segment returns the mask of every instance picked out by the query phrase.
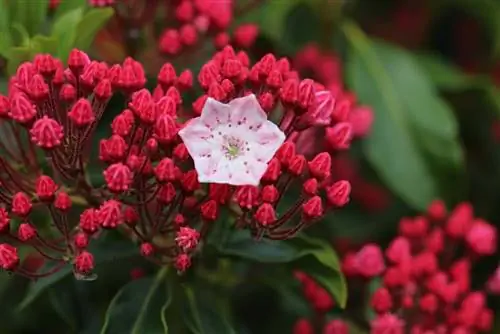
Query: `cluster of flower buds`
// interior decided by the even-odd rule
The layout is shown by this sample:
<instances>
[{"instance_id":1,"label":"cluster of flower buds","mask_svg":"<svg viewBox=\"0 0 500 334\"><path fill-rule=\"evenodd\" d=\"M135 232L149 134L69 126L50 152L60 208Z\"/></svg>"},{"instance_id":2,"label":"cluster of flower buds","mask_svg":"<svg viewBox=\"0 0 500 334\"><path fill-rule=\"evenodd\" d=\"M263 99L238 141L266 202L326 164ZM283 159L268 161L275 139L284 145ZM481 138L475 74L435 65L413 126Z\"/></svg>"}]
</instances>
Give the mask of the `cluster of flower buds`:
<instances>
[{"instance_id":1,"label":"cluster of flower buds","mask_svg":"<svg viewBox=\"0 0 500 334\"><path fill-rule=\"evenodd\" d=\"M374 117L371 107L357 105L355 93L345 90L343 83L340 58L332 52L323 52L316 44L309 44L296 54L293 64L300 72L311 73L313 78L325 86L336 100L335 114L340 124L336 127L350 130L352 138L362 138L369 134ZM359 171L356 162L346 154L335 156L332 161L332 175L336 180L341 179L349 180L353 188L352 199L370 211L379 211L385 209L390 202L389 193L380 186L370 181L365 180ZM350 142L339 146L335 136L336 132L331 129L325 132L320 129L311 129L304 136L303 140L299 139L298 144L305 150L314 151L318 146L316 142L309 140L312 136L320 138L326 137L330 146L338 148L349 147ZM350 123L350 127L345 126Z\"/></svg>"},{"instance_id":2,"label":"cluster of flower buds","mask_svg":"<svg viewBox=\"0 0 500 334\"><path fill-rule=\"evenodd\" d=\"M230 26L233 21L234 16L241 12L247 12L249 8L259 4L260 0L252 0L243 7L236 10L235 6L238 1L228 0L219 1L207 0L182 0L173 2L172 8L174 21L162 33L159 40L159 48L162 53L172 56L178 55L183 49L190 48L197 44L200 36L213 36L214 45L219 49L223 48L230 43L237 46L245 48L252 46L258 34L258 26L254 24L244 24L236 28L231 39L231 37L228 32Z\"/></svg>"},{"instance_id":3,"label":"cluster of flower buds","mask_svg":"<svg viewBox=\"0 0 500 334\"><path fill-rule=\"evenodd\" d=\"M381 276L382 285L371 295L371 305L377 316L372 322L371 332L375 334L390 333L439 333L489 333L492 327L493 313L486 305L486 292L471 290L471 274L474 261L480 257L494 254L497 246L496 228L482 219L474 217L472 206L468 203L460 203L449 215L442 201L435 201L429 207L426 215L413 218L402 218L399 224L399 234L389 245L384 253L376 244L367 244L357 252L347 254L343 261L343 271L349 279L361 278L366 280Z\"/></svg>"},{"instance_id":4,"label":"cluster of flower buds","mask_svg":"<svg viewBox=\"0 0 500 334\"><path fill-rule=\"evenodd\" d=\"M236 17L261 4L263 0L251 0L242 4L237 1L229 0L179 0L171 1L149 0L128 0L124 1L102 0L89 0L93 6L113 6L115 14L105 30L100 34L105 38L111 37L114 43L122 43L130 57L148 58L148 72L155 70L162 64L156 60L163 59L165 55L170 58L189 55L190 60L197 54L205 40L211 40L217 49L221 49L229 44L244 48L248 48L252 46L258 36L259 30L256 24L248 23L242 24L229 31ZM138 47L141 43L140 39L148 41L148 45L140 51ZM159 32L151 36L148 31ZM157 18L162 22L156 22Z\"/></svg>"},{"instance_id":5,"label":"cluster of flower buds","mask_svg":"<svg viewBox=\"0 0 500 334\"><path fill-rule=\"evenodd\" d=\"M299 71L312 73L313 78L325 86L326 90L330 91L336 100L336 106L334 114L338 121L347 122L351 124L351 130L353 138L361 138L367 135L371 129L374 118L373 112L371 108L367 106L357 104L356 95L352 92L346 90L343 85L342 72L342 66L340 58L332 52L322 52L316 44L309 44L297 53L294 60L294 65ZM330 131L325 134L329 136L334 132Z\"/></svg>"},{"instance_id":6,"label":"cluster of flower buds","mask_svg":"<svg viewBox=\"0 0 500 334\"><path fill-rule=\"evenodd\" d=\"M310 277L306 274L302 272L296 272L295 275L301 284L302 288L303 294L306 299L311 306L315 313L314 319L301 318L294 323L293 334L312 334L316 333L331 334L348 334L349 330L348 325L340 319L327 319L326 314L334 308L335 304L330 294L322 287Z\"/></svg>"},{"instance_id":7,"label":"cluster of flower buds","mask_svg":"<svg viewBox=\"0 0 500 334\"><path fill-rule=\"evenodd\" d=\"M184 104L182 95L193 87L193 76L189 69L178 74L172 64L166 63L158 74L158 83L152 93L145 88L146 78L141 64L128 57L121 66L92 61L83 51L73 50L68 58L68 69L50 55L37 55L33 62L22 63L10 81L8 96L0 96L0 115L5 135L0 142L0 202L0 230L13 241L0 245L0 267L33 277L20 267L16 244L24 243L32 246L47 259L58 262L52 272L71 262L79 276L90 273L94 265L93 256L88 250L88 243L104 229L118 229L138 243L142 255L157 264L173 264L181 272L191 266L191 257L218 218L222 206L227 206L236 216L236 226L249 228L255 236L276 239L289 238L305 227L322 218L327 211L341 207L349 201L350 185L346 180L330 183L331 153L326 151L308 158L295 148L294 139L298 133L318 124L315 119L321 117L321 127L335 124L332 114L334 103L325 104L317 97L325 94L322 87L311 80L299 80L297 73L292 71L287 60L268 55L252 66L244 52L235 53L229 45L213 57L200 71L198 80L205 93L190 106ZM100 141L97 155L92 147L97 126L113 94L124 94L128 105L111 122L111 136ZM32 217L35 212L48 213L60 236L55 238L53 233L43 236ZM94 185L88 177L90 169L102 168L104 185ZM18 227L10 226L13 219L22 222ZM278 214L277 208L280 203L284 210ZM290 196L296 201L290 204Z\"/></svg>"}]
</instances>

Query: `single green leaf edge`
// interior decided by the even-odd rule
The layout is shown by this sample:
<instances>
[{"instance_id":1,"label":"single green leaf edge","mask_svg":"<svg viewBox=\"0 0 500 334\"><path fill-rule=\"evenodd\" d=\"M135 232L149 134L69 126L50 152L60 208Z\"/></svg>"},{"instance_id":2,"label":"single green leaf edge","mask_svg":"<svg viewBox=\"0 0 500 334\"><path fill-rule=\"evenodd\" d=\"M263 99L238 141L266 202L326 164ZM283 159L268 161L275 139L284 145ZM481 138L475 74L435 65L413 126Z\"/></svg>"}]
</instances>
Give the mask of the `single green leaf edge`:
<instances>
[{"instance_id":1,"label":"single green leaf edge","mask_svg":"<svg viewBox=\"0 0 500 334\"><path fill-rule=\"evenodd\" d=\"M151 289L149 290L147 295L142 305L138 316L132 329L131 334L141 334L139 331L144 318L147 307L150 302L152 298L154 293L157 289L166 276L168 272L169 267L163 267L156 276L155 280L152 285ZM167 297L170 299L170 296Z\"/></svg>"},{"instance_id":2,"label":"single green leaf edge","mask_svg":"<svg viewBox=\"0 0 500 334\"><path fill-rule=\"evenodd\" d=\"M138 317L134 322L134 326L132 327L131 334L142 334L139 332L144 316L144 314L153 295L161 283L164 278L165 278L169 268L164 266L157 274L140 308ZM124 292L128 285L125 285L113 298L107 309L105 316L103 327L101 329L100 334L106 334L109 324L111 311L115 306L121 296Z\"/></svg>"},{"instance_id":3,"label":"single green leaf edge","mask_svg":"<svg viewBox=\"0 0 500 334\"><path fill-rule=\"evenodd\" d=\"M295 238L308 244L308 247L301 252L300 251L296 261L301 261L299 260L305 258L308 256L313 256L320 263L326 267L337 273L341 284L338 294L331 290L325 285L328 279L321 279L318 283L332 293L333 293L336 300L341 308L345 308L348 299L347 290L347 284L344 276L341 270L340 262L336 253L331 246L322 240L309 237L304 235L301 235ZM334 263L328 263L323 259L318 252L328 252Z\"/></svg>"},{"instance_id":4,"label":"single green leaf edge","mask_svg":"<svg viewBox=\"0 0 500 334\"><path fill-rule=\"evenodd\" d=\"M194 293L191 287L185 287L185 290L186 296L188 300L191 311L192 309L194 320L197 324L196 328L191 328L191 330L198 329L195 334L202 334L204 333L200 315L196 304Z\"/></svg>"}]
</instances>

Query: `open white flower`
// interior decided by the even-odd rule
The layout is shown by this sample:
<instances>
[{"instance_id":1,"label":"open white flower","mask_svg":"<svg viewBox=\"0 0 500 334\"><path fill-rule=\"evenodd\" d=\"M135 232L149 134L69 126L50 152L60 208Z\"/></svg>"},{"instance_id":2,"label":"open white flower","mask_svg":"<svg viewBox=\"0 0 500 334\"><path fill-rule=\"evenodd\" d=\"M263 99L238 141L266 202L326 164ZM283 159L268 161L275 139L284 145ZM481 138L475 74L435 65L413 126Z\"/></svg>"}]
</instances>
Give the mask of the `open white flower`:
<instances>
[{"instance_id":1,"label":"open white flower","mask_svg":"<svg viewBox=\"0 0 500 334\"><path fill-rule=\"evenodd\" d=\"M262 110L256 97L252 94L241 98L234 99L227 104L208 98L205 104L200 117L192 119L179 133L191 156L193 158L199 181L203 183L219 183L235 185L258 185L267 168L267 164L272 158L285 139L284 133L279 129L277 125L268 120L266 113Z\"/></svg>"}]
</instances>

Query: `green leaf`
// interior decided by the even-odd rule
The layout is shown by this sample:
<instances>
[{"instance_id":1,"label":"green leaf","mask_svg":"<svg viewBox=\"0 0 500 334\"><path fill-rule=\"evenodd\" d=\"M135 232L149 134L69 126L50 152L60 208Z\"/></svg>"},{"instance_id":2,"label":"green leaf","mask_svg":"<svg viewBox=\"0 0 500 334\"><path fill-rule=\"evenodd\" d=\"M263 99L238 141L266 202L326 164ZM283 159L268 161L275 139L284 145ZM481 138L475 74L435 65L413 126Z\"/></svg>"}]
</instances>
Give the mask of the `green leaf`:
<instances>
[{"instance_id":1,"label":"green leaf","mask_svg":"<svg viewBox=\"0 0 500 334\"><path fill-rule=\"evenodd\" d=\"M62 16L68 12L78 8L86 9L88 6L88 0L69 0L64 1L61 1L61 2L58 6L54 14L54 16L55 20L59 19Z\"/></svg>"},{"instance_id":2,"label":"green leaf","mask_svg":"<svg viewBox=\"0 0 500 334\"><path fill-rule=\"evenodd\" d=\"M285 23L289 13L295 6L301 3L309 3L305 0L294 0L280 1L272 0L270 1L266 1L258 10L254 11L249 15L245 16L245 20L253 21L259 25L261 31L268 36L278 41L282 37L285 30Z\"/></svg>"},{"instance_id":3,"label":"green leaf","mask_svg":"<svg viewBox=\"0 0 500 334\"><path fill-rule=\"evenodd\" d=\"M53 37L49 37L41 35L37 35L31 39L30 43L32 43L33 44L35 49L42 53L48 53L54 55L57 53L58 44L57 40Z\"/></svg>"},{"instance_id":4,"label":"green leaf","mask_svg":"<svg viewBox=\"0 0 500 334\"><path fill-rule=\"evenodd\" d=\"M52 28L52 34L51 36L56 38L58 42L57 56L62 60L66 60L71 50L74 46L77 36L77 29L83 17L83 8L76 8L66 13L59 18L54 24Z\"/></svg>"},{"instance_id":5,"label":"green leaf","mask_svg":"<svg viewBox=\"0 0 500 334\"><path fill-rule=\"evenodd\" d=\"M137 255L137 250L134 245L127 241L117 242L112 242L105 238L103 238L90 245L89 250L94 256L96 268L110 262L120 259L129 258ZM50 287L57 283L66 277L73 274L72 266L68 264L54 274L31 283L27 293L22 302L18 305L17 310L21 311L31 304L33 302L44 292ZM50 262L42 268L39 272L45 272L53 268L57 264L53 262Z\"/></svg>"},{"instance_id":6,"label":"green leaf","mask_svg":"<svg viewBox=\"0 0 500 334\"><path fill-rule=\"evenodd\" d=\"M168 267L161 269L155 277L147 277L132 281L123 287L115 296L111 302L106 313L104 324L101 330L101 334L112 333L129 333L133 334L152 333L168 333L162 313L171 302L171 293L166 279Z\"/></svg>"},{"instance_id":7,"label":"green leaf","mask_svg":"<svg viewBox=\"0 0 500 334\"><path fill-rule=\"evenodd\" d=\"M0 42L0 55L6 58L8 57L8 51L13 44L10 28L10 24L9 11L6 1L1 0L0 3L0 37L1 35Z\"/></svg>"},{"instance_id":8,"label":"green leaf","mask_svg":"<svg viewBox=\"0 0 500 334\"><path fill-rule=\"evenodd\" d=\"M477 88L481 88L488 84L488 80L485 78L466 74L458 68L447 62L442 58L436 55L430 54L420 54L416 56L421 67L425 69L427 75L432 81L436 88L448 91L459 91Z\"/></svg>"},{"instance_id":9,"label":"green leaf","mask_svg":"<svg viewBox=\"0 0 500 334\"><path fill-rule=\"evenodd\" d=\"M25 27L29 34L29 35L33 35L39 32L43 23L45 22L47 15L49 4L49 0L39 0L35 1L31 1L28 5L25 1L18 1L12 2L12 22L16 22Z\"/></svg>"},{"instance_id":10,"label":"green leaf","mask_svg":"<svg viewBox=\"0 0 500 334\"><path fill-rule=\"evenodd\" d=\"M400 49L369 40L354 23L347 22L342 26L346 36L352 47L347 66L347 80L350 88L354 90L361 102L373 107L375 114L375 120L371 134L362 144L368 160L386 184L405 201L415 209L424 210L433 199L443 197L440 181L442 174L435 175L434 161L439 161L440 167L445 166L450 170L440 170L444 175L451 170L455 172L462 168L462 152L458 139L458 125L450 108L439 96L432 83L409 53Z\"/></svg>"},{"instance_id":11,"label":"green leaf","mask_svg":"<svg viewBox=\"0 0 500 334\"><path fill-rule=\"evenodd\" d=\"M492 107L499 116L500 114L500 91L490 79L490 78L478 75L470 75L463 72L457 67L452 65L436 55L423 54L418 56L419 62L426 72L436 88L448 93L462 93L466 91L478 91Z\"/></svg>"},{"instance_id":12,"label":"green leaf","mask_svg":"<svg viewBox=\"0 0 500 334\"><path fill-rule=\"evenodd\" d=\"M307 272L312 276L326 289L335 297L337 302L343 307L346 303L347 299L347 290L344 278L341 273L338 259L332 247L318 239L314 239L306 236L300 235L289 241L272 241L265 239L257 241L253 239L247 231L237 231L230 236L226 241L216 246L219 252L223 254L258 262L263 263L289 263L292 268L300 268Z\"/></svg>"},{"instance_id":13,"label":"green leaf","mask_svg":"<svg viewBox=\"0 0 500 334\"><path fill-rule=\"evenodd\" d=\"M233 232L223 244L215 245L219 251L225 254L263 263L284 263L293 261L297 256L297 250L291 245L283 241L273 241L265 239L257 241L249 235L248 231L237 230Z\"/></svg>"},{"instance_id":14,"label":"green leaf","mask_svg":"<svg viewBox=\"0 0 500 334\"><path fill-rule=\"evenodd\" d=\"M114 10L109 7L105 8L94 8L88 11L83 18L79 23L77 29L77 33L75 42L74 47L78 48L82 50L86 50L90 47L93 42L96 35L105 25L114 14Z\"/></svg>"},{"instance_id":15,"label":"green leaf","mask_svg":"<svg viewBox=\"0 0 500 334\"><path fill-rule=\"evenodd\" d=\"M33 51L31 47L27 46L21 47L13 47L9 49L7 56L8 63L7 66L7 71L9 75L13 75L16 73L18 66L22 63L26 61L30 61L33 56Z\"/></svg>"},{"instance_id":16,"label":"green leaf","mask_svg":"<svg viewBox=\"0 0 500 334\"><path fill-rule=\"evenodd\" d=\"M227 309L223 304L221 298L218 298L215 294L208 291L203 292L202 289L195 289L189 286L185 286L184 288L188 309L185 313L186 321L185 320L186 325L193 334L206 334L219 333L236 334L236 332L229 320Z\"/></svg>"},{"instance_id":17,"label":"green leaf","mask_svg":"<svg viewBox=\"0 0 500 334\"><path fill-rule=\"evenodd\" d=\"M308 237L303 235L290 240L299 252L296 260L293 266L302 270L312 277L329 292L333 296L340 307L344 308L347 302L347 286L341 268L339 260L332 246L324 241L319 239Z\"/></svg>"}]
</instances>

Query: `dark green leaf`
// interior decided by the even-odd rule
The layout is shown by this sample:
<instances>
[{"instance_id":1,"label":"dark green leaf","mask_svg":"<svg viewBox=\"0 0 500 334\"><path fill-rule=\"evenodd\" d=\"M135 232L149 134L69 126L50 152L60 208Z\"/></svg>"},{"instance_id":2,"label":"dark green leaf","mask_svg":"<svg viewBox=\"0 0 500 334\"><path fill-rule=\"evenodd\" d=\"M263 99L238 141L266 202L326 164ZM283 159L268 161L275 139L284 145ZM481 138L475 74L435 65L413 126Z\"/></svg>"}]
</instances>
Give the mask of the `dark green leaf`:
<instances>
[{"instance_id":1,"label":"dark green leaf","mask_svg":"<svg viewBox=\"0 0 500 334\"><path fill-rule=\"evenodd\" d=\"M188 286L185 286L185 293L187 301L188 309L185 315L187 319L186 321L186 325L193 334L205 334L220 333L235 334L236 332L230 322L227 315L227 309L223 304L221 299L212 294L209 296L204 295L200 289L194 289Z\"/></svg>"},{"instance_id":2,"label":"dark green leaf","mask_svg":"<svg viewBox=\"0 0 500 334\"><path fill-rule=\"evenodd\" d=\"M117 242L110 242L103 238L90 245L89 250L94 256L96 267L118 259L129 258L137 254L137 250L132 243L127 241ZM23 310L39 297L44 291L55 284L73 273L72 266L68 264L56 273L45 278L39 280L31 284L25 297L18 307L19 311ZM41 272L45 272L51 269L56 265L54 262L50 262L39 271Z\"/></svg>"},{"instance_id":3,"label":"dark green leaf","mask_svg":"<svg viewBox=\"0 0 500 334\"><path fill-rule=\"evenodd\" d=\"M61 60L65 61L74 45L75 41L77 37L77 28L81 21L83 17L83 8L77 8L67 12L59 18L55 22L52 28L52 37L55 37L58 41L58 50L57 55Z\"/></svg>"},{"instance_id":4,"label":"dark green leaf","mask_svg":"<svg viewBox=\"0 0 500 334\"><path fill-rule=\"evenodd\" d=\"M294 247L283 241L272 241L265 239L257 241L249 235L248 231L238 230L240 231L234 231L223 244L216 245L222 253L264 263L284 263L293 261L297 255L297 251Z\"/></svg>"},{"instance_id":5,"label":"dark green leaf","mask_svg":"<svg viewBox=\"0 0 500 334\"><path fill-rule=\"evenodd\" d=\"M424 72L407 52L384 44L370 41L354 23L347 22L342 26L352 48L347 67L347 82L356 93L360 101L373 107L375 114L375 120L371 134L363 143L366 156L379 175L391 189L410 205L422 211L433 199L443 197L440 182L440 175L433 175L433 162L438 158L440 163L448 167L455 173L462 165L462 152L458 140L457 123L448 105L441 99Z\"/></svg>"},{"instance_id":6,"label":"dark green leaf","mask_svg":"<svg viewBox=\"0 0 500 334\"><path fill-rule=\"evenodd\" d=\"M103 28L110 18L113 16L114 12L112 8L108 7L109 8L94 8L90 10L85 14L83 18L79 23L77 28L77 32L74 47L83 50L87 50L91 45L95 37L99 30Z\"/></svg>"},{"instance_id":7,"label":"dark green leaf","mask_svg":"<svg viewBox=\"0 0 500 334\"><path fill-rule=\"evenodd\" d=\"M9 12L8 7L5 1L0 1L0 37L1 35L0 42L0 55L6 58L8 55L8 51L13 44L10 29L10 23Z\"/></svg>"},{"instance_id":8,"label":"dark green leaf","mask_svg":"<svg viewBox=\"0 0 500 334\"><path fill-rule=\"evenodd\" d=\"M231 234L230 238L217 246L218 251L224 254L238 257L262 263L290 263L293 268L298 267L309 273L312 276L333 295L341 306L345 305L347 298L347 291L344 278L340 271L340 267L338 259L332 247L318 239L314 239L306 236L300 236L288 241L272 241L265 239L258 241L254 240L250 235L248 231L239 231Z\"/></svg>"},{"instance_id":9,"label":"dark green leaf","mask_svg":"<svg viewBox=\"0 0 500 334\"><path fill-rule=\"evenodd\" d=\"M340 263L336 253L331 245L322 240L309 237L302 235L291 240L298 251L297 259L294 263L294 267L297 267L311 276L331 294L335 297L336 302L343 308L347 302L347 288L344 276L341 271Z\"/></svg>"},{"instance_id":10,"label":"dark green leaf","mask_svg":"<svg viewBox=\"0 0 500 334\"><path fill-rule=\"evenodd\" d=\"M171 293L166 279L167 275L167 268L162 268L155 277L147 277L132 281L123 287L112 300L106 313L104 324L101 330L100 334L112 334L129 333L133 334L152 333L168 333L162 312L168 307L171 299Z\"/></svg>"}]
</instances>

